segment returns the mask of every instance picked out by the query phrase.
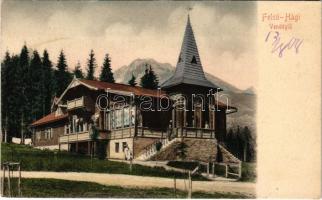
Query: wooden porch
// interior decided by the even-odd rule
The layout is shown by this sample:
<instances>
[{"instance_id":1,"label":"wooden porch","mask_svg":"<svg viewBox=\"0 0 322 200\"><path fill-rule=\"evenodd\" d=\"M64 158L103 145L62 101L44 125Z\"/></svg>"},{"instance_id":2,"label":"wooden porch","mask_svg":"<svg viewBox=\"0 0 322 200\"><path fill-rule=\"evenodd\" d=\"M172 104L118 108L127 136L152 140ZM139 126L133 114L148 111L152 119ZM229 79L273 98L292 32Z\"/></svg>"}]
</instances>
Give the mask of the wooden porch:
<instances>
[{"instance_id":1,"label":"wooden porch","mask_svg":"<svg viewBox=\"0 0 322 200\"><path fill-rule=\"evenodd\" d=\"M64 135L59 137L59 142L60 144L65 143L75 142L82 141L90 141L91 139L91 137L89 131L84 132L78 133L66 134ZM108 134L106 133L100 132L98 139L108 139Z\"/></svg>"},{"instance_id":2,"label":"wooden porch","mask_svg":"<svg viewBox=\"0 0 322 200\"><path fill-rule=\"evenodd\" d=\"M187 127L183 127L181 128L173 128L173 133L175 137L179 138L183 137L188 138L199 138L212 139L216 138L215 135L215 130L213 129L201 128Z\"/></svg>"}]
</instances>

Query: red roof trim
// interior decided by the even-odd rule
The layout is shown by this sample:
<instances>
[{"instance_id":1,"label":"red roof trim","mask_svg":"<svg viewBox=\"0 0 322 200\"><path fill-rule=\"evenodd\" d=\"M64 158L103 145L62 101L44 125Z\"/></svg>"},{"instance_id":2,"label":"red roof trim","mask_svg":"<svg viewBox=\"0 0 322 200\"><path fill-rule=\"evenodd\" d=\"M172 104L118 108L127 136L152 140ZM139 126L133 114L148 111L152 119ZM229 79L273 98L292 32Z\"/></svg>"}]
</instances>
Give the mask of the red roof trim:
<instances>
[{"instance_id":1,"label":"red roof trim","mask_svg":"<svg viewBox=\"0 0 322 200\"><path fill-rule=\"evenodd\" d=\"M32 123L31 126L34 127L46 124L51 123L62 120L68 117L68 114L61 115L57 116L55 116L55 113L52 113Z\"/></svg>"}]
</instances>

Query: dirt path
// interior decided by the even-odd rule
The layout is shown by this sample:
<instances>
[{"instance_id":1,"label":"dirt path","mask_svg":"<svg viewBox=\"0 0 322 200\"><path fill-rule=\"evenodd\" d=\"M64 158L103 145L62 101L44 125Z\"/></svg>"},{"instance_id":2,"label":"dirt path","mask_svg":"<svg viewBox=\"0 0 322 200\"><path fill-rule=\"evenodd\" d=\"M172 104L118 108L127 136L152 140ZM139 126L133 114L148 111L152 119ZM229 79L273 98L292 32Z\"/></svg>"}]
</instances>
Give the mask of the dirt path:
<instances>
[{"instance_id":1,"label":"dirt path","mask_svg":"<svg viewBox=\"0 0 322 200\"><path fill-rule=\"evenodd\" d=\"M93 173L61 172L50 172L22 171L22 178L49 178L69 180L76 181L84 181L93 182L105 185L113 185L127 187L162 187L173 188L174 183L173 179L168 178L152 177L136 176L132 175L114 174ZM193 191L217 192L221 192L240 193L247 195L255 196L255 183L236 182L214 181L193 181L192 185ZM185 183L187 186L188 182L181 179L177 179L177 188L185 191Z\"/></svg>"}]
</instances>

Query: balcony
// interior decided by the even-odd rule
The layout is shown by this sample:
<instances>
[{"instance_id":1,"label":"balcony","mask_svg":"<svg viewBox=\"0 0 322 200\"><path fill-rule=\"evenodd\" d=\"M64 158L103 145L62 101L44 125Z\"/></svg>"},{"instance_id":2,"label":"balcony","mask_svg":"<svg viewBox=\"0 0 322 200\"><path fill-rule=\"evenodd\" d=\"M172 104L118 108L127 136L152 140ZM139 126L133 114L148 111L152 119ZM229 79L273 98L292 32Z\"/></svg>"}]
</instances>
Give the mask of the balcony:
<instances>
[{"instance_id":1,"label":"balcony","mask_svg":"<svg viewBox=\"0 0 322 200\"><path fill-rule=\"evenodd\" d=\"M84 97L79 97L81 98L77 98L73 100L67 101L67 109L70 110L84 107L85 105Z\"/></svg>"},{"instance_id":2,"label":"balcony","mask_svg":"<svg viewBox=\"0 0 322 200\"><path fill-rule=\"evenodd\" d=\"M92 111L92 106L89 105L91 105L90 98L82 96L82 97L67 101L67 110L69 111L77 109L82 108L86 109L88 111Z\"/></svg>"},{"instance_id":3,"label":"balcony","mask_svg":"<svg viewBox=\"0 0 322 200\"><path fill-rule=\"evenodd\" d=\"M195 138L206 138L211 139L215 138L215 130L213 129L200 128L188 127L185 127L181 128L174 128L174 130L173 130L177 138L178 137Z\"/></svg>"},{"instance_id":4,"label":"balcony","mask_svg":"<svg viewBox=\"0 0 322 200\"><path fill-rule=\"evenodd\" d=\"M158 130L154 130L147 127L138 127L137 130L137 136L144 137L165 138L169 135L168 134L166 131Z\"/></svg>"},{"instance_id":5,"label":"balcony","mask_svg":"<svg viewBox=\"0 0 322 200\"><path fill-rule=\"evenodd\" d=\"M169 133L172 137L182 138L180 137L191 138L215 139L215 131L214 129L202 128L186 127L180 128L173 128L172 131L166 131L150 129L151 128L145 127L140 126L138 127L137 128L137 132L135 135L135 131L134 127L130 127L112 130L108 135L108 139L117 139L131 137L138 136L138 137L159 138L167 138Z\"/></svg>"},{"instance_id":6,"label":"balcony","mask_svg":"<svg viewBox=\"0 0 322 200\"><path fill-rule=\"evenodd\" d=\"M68 134L64 135L59 137L59 143L67 143L74 142L87 141L91 141L91 137L89 132L87 131L85 132L76 133ZM99 139L107 139L107 133L100 132L98 138Z\"/></svg>"},{"instance_id":7,"label":"balcony","mask_svg":"<svg viewBox=\"0 0 322 200\"><path fill-rule=\"evenodd\" d=\"M127 127L125 128L115 129L111 131L110 130L110 134L108 134L108 139L119 139L123 138L134 137L135 133L135 128L133 127Z\"/></svg>"}]
</instances>

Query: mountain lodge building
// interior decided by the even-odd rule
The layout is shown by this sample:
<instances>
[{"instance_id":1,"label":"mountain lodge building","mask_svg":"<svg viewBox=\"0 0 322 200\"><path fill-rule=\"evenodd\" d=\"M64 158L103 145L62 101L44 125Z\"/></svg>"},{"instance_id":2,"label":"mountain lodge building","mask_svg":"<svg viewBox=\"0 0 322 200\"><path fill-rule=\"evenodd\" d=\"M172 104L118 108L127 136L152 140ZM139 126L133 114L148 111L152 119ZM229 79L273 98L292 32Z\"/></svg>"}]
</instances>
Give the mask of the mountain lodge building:
<instances>
[{"instance_id":1,"label":"mountain lodge building","mask_svg":"<svg viewBox=\"0 0 322 200\"><path fill-rule=\"evenodd\" d=\"M32 123L33 137L32 136L33 145L38 148L58 149L83 154L93 154L99 142L105 141L107 158L116 159L161 160L174 160L178 159L175 152L176 145L183 142L187 144L187 156L183 159L190 160L198 160L208 162L216 162L220 156L224 161L236 162L236 160L221 144L226 133L226 115L237 111L236 108L220 102L216 96L221 89L206 79L202 66L189 15L180 52L174 75L160 85L160 89L152 90L123 84L102 82L93 80L87 80L74 78L64 92L52 105L52 113ZM156 149L157 143L161 144L161 149ZM225 155L218 156L219 151ZM159 109L166 106L168 109Z\"/></svg>"}]
</instances>

